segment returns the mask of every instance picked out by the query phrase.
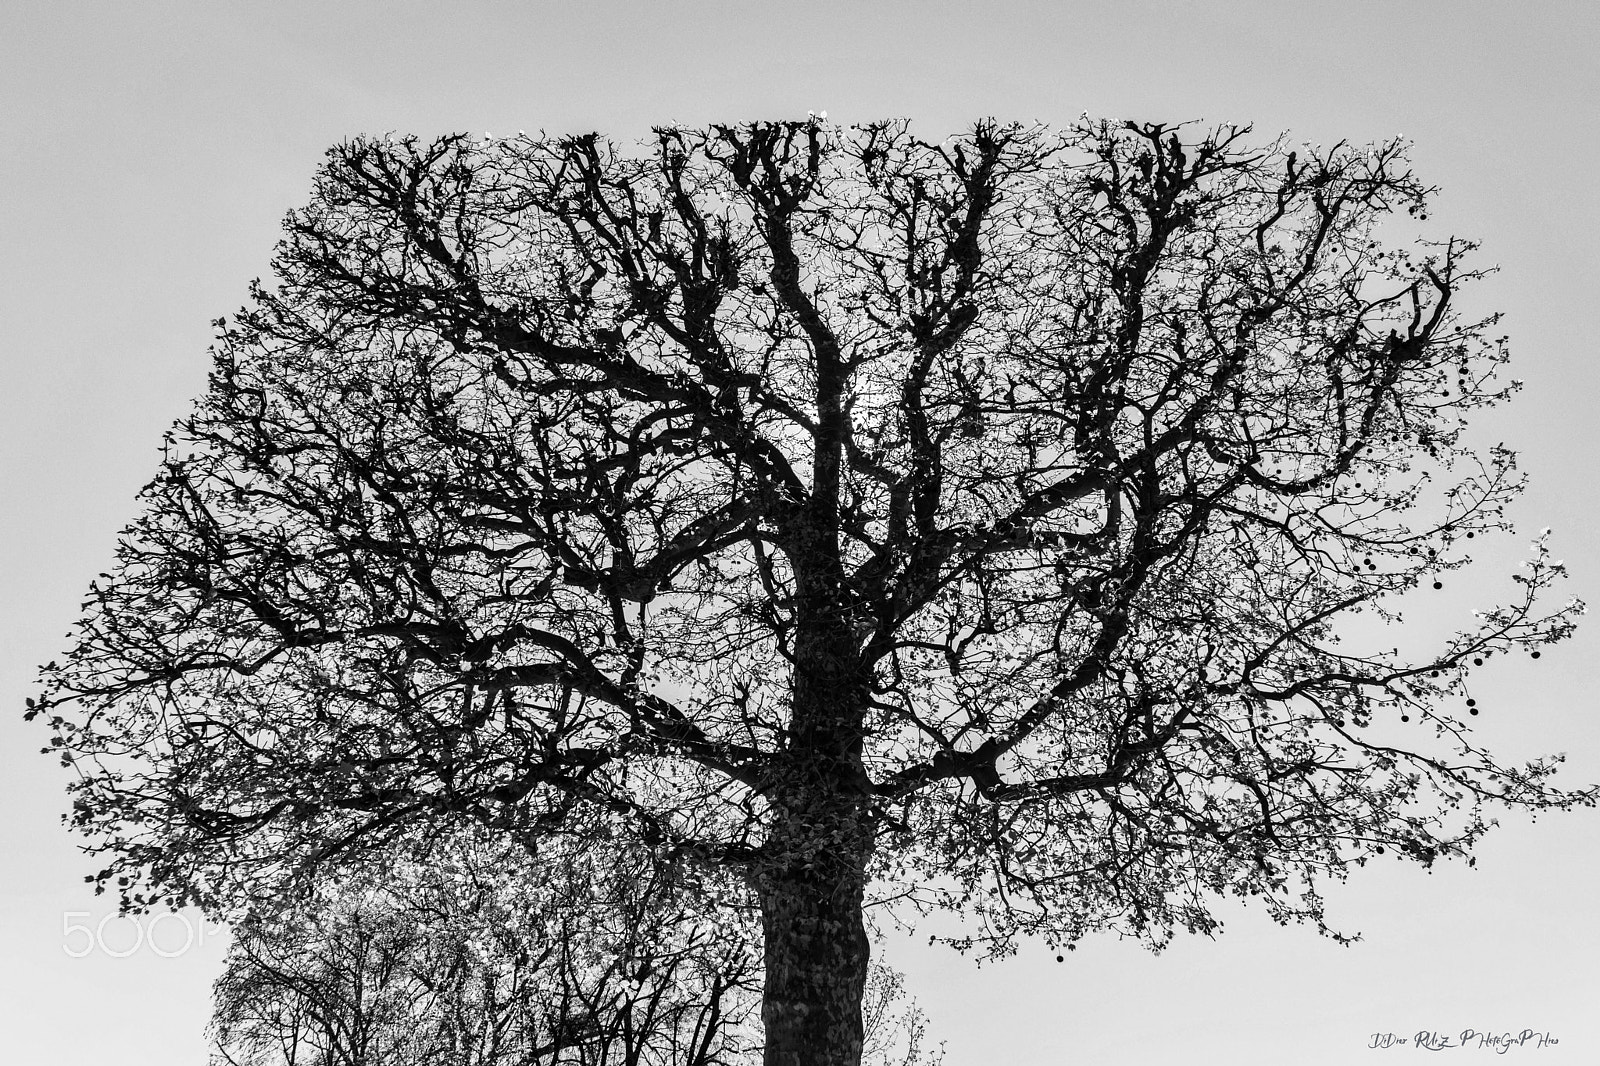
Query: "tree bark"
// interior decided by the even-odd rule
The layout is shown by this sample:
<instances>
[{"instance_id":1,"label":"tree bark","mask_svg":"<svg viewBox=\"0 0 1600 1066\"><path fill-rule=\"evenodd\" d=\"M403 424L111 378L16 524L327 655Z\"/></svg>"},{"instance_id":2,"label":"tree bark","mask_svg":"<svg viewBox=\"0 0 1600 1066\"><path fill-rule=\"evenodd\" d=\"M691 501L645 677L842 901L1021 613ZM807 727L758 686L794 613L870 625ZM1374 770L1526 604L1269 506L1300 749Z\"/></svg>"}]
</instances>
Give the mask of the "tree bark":
<instances>
[{"instance_id":1,"label":"tree bark","mask_svg":"<svg viewBox=\"0 0 1600 1066\"><path fill-rule=\"evenodd\" d=\"M838 464L841 447L836 350L819 343L819 423L832 426L830 439L818 441L814 493L808 518L795 529L790 551L795 573L796 609L792 710L781 767L769 795L773 815L763 847L767 860L755 883L762 907L766 979L762 1007L765 1035L764 1066L860 1066L863 1042L862 1002L870 954L863 914L867 862L874 844L870 783L863 764L864 720L871 680L848 620L838 528Z\"/></svg>"},{"instance_id":2,"label":"tree bark","mask_svg":"<svg viewBox=\"0 0 1600 1066\"><path fill-rule=\"evenodd\" d=\"M817 853L809 862L769 878L760 891L763 918L766 980L762 1009L765 1037L764 1066L860 1066L863 1038L861 1006L870 955L870 945L863 918L865 856L861 848L848 845Z\"/></svg>"},{"instance_id":3,"label":"tree bark","mask_svg":"<svg viewBox=\"0 0 1600 1066\"><path fill-rule=\"evenodd\" d=\"M862 718L866 688L848 632L835 616L825 625L804 628L796 642L795 706L783 779L771 795L774 817L763 846L769 860L757 883L763 916L766 980L762 1011L766 1037L764 1066L860 1066L863 1038L861 1006L870 953L863 915L867 863L874 843L869 782L862 761Z\"/></svg>"}]
</instances>

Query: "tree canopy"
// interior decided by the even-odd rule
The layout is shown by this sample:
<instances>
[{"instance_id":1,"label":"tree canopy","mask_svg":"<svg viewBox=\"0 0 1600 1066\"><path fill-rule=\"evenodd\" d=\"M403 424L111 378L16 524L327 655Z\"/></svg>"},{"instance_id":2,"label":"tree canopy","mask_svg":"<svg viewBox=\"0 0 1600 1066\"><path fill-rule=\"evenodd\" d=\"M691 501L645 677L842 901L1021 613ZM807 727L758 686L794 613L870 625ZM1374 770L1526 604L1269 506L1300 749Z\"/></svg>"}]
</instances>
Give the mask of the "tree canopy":
<instances>
[{"instance_id":1,"label":"tree canopy","mask_svg":"<svg viewBox=\"0 0 1600 1066\"><path fill-rule=\"evenodd\" d=\"M113 570L94 583L73 651L45 672L54 748L79 768L74 822L95 838L128 905L190 900L213 906L308 880L364 854L427 854L431 840L473 824L539 849L634 849L704 888L705 905L760 911L767 1063L855 1063L861 1054L867 907L948 907L969 919L964 943L1004 952L1024 933L1060 944L1109 928L1161 945L1176 930L1212 931L1218 895L1258 898L1277 920L1326 924L1317 885L1388 849L1424 863L1467 852L1496 804L1555 808L1593 799L1552 785L1555 758L1509 765L1473 741L1470 671L1487 659L1562 639L1583 607L1545 602L1562 571L1538 543L1512 599L1421 655L1350 637L1351 619L1397 624L1400 605L1467 563L1466 541L1508 528L1502 509L1522 485L1509 449L1470 447L1462 418L1512 391L1495 317L1464 314L1462 292L1483 276L1470 241L1425 237L1429 197L1398 142L1324 147L1254 139L1248 129L1085 121L1064 131L987 122L935 144L896 121L844 128L817 121L661 129L633 152L595 136L352 140L331 150L308 205L289 214L270 280L218 334L208 392L173 431Z\"/></svg>"}]
</instances>

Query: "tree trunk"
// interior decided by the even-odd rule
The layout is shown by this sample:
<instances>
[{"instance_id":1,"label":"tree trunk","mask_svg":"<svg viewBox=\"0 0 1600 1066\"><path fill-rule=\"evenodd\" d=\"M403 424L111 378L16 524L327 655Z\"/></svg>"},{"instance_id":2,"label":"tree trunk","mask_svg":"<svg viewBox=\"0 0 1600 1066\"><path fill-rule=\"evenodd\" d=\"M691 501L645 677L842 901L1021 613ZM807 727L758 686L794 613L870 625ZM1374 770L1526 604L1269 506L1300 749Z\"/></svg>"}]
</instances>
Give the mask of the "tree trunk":
<instances>
[{"instance_id":1,"label":"tree trunk","mask_svg":"<svg viewBox=\"0 0 1600 1066\"><path fill-rule=\"evenodd\" d=\"M817 855L811 865L773 878L761 888L766 977L762 1011L765 1033L764 1066L860 1066L863 1037L861 1006L870 953L862 912L865 857L847 846Z\"/></svg>"},{"instance_id":2,"label":"tree trunk","mask_svg":"<svg viewBox=\"0 0 1600 1066\"><path fill-rule=\"evenodd\" d=\"M797 595L792 716L786 740L786 764L768 794L774 812L763 847L767 863L755 883L762 907L766 970L762 1012L765 1034L764 1066L860 1066L863 1040L861 1008L870 953L863 915L866 867L874 841L870 782L863 766L863 721L871 686L870 672L861 664L859 647L842 606L843 575L837 540L837 456L819 442L816 478L821 512L798 540L794 550ZM829 408L819 397L819 411Z\"/></svg>"}]
</instances>

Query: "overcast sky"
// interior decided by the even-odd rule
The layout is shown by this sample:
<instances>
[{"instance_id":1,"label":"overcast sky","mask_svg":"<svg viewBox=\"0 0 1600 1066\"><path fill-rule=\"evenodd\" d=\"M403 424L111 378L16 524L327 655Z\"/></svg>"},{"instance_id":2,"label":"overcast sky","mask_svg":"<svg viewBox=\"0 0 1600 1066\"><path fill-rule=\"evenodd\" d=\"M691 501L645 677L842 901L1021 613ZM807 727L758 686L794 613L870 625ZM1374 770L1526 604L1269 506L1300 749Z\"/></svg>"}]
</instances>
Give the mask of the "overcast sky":
<instances>
[{"instance_id":1,"label":"overcast sky","mask_svg":"<svg viewBox=\"0 0 1600 1066\"><path fill-rule=\"evenodd\" d=\"M1543 525L1573 573L1569 592L1600 604L1600 536L1596 532L1596 261L1600 238L1600 7L1591 0L1346 0L1317 4L1271 0L824 3L200 2L9 0L0 12L0 795L0 1055L15 1066L202 1066L209 991L226 939L185 916L137 927L115 919L82 881L93 868L60 822L65 774L36 751L48 734L19 718L37 664L58 654L89 580L109 564L116 530L133 517L133 494L154 473L160 434L204 387L209 321L239 307L249 280L264 273L282 212L304 200L324 149L357 132L598 131L631 140L658 123L801 117L814 108L843 123L906 115L933 138L987 115L1064 124L1079 116L1244 123L1318 142L1410 137L1419 174L1442 188L1435 224L1480 239L1502 272L1478 290L1479 310L1503 309L1523 394L1483 422L1480 439L1515 446L1534 486L1514 512L1519 533L1487 548L1480 569L1415 623L1447 636L1505 577ZM1334 1064L1416 1058L1412 1047L1369 1050L1372 1033L1548 1031L1560 1043L1511 1053L1538 1062L1600 1062L1599 812L1512 818L1481 847L1478 870L1369 866L1327 897L1335 925L1366 937L1349 949L1239 911L1220 940L1187 939L1159 957L1112 938L1091 939L1059 966L1043 949L979 969L962 957L895 939L883 947L948 1043L948 1066L1159 1063ZM1485 740L1512 757L1568 750L1567 783L1600 782L1600 619L1538 661L1501 659L1482 678Z\"/></svg>"}]
</instances>

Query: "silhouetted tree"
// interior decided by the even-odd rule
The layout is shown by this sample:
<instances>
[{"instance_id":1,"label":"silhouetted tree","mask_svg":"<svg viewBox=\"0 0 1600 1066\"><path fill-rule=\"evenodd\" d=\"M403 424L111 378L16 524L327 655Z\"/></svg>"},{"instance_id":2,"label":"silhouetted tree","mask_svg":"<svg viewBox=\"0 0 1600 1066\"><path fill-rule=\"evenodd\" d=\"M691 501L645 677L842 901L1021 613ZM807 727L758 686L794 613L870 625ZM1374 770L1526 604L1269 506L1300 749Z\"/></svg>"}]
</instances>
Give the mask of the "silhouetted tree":
<instances>
[{"instance_id":1,"label":"silhouetted tree","mask_svg":"<svg viewBox=\"0 0 1600 1066\"><path fill-rule=\"evenodd\" d=\"M707 909L682 883L669 887L649 864L587 850L530 867L509 844L481 833L434 848L426 864L389 864L319 883L310 895L287 906L261 906L236 926L223 975L215 982L214 1061L229 1066L745 1066L761 1061L759 929L752 919L707 921ZM927 1055L925 1017L906 996L901 975L874 961L863 1000L864 1062L877 1066L938 1066L943 1054Z\"/></svg>"},{"instance_id":2,"label":"silhouetted tree","mask_svg":"<svg viewBox=\"0 0 1600 1066\"><path fill-rule=\"evenodd\" d=\"M1216 893L1258 896L1276 919L1324 922L1316 884L1387 848L1423 862L1461 853L1485 831L1484 804L1553 807L1591 800L1551 785L1552 760L1509 766L1472 742L1468 671L1484 659L1564 638L1581 606L1540 606L1562 569L1538 548L1512 601L1424 654L1338 642L1353 614L1393 622L1406 595L1465 565L1465 540L1496 530L1520 483L1509 451L1466 447L1459 415L1505 395L1493 320L1462 317L1459 292L1480 275L1465 241L1378 240L1420 224L1431 190L1411 175L1399 142L1327 148L1250 143L1248 131L1087 122L1062 132L987 123L935 145L894 121L844 129L815 121L661 131L636 155L594 137L353 141L331 151L309 205L289 216L272 282L219 334L209 392L168 437L165 462L40 703L78 769L76 824L99 840L127 903L228 901L473 822L539 847L639 848L663 869L703 879L706 907L760 907L767 1064L858 1062L869 905L889 898L964 912L971 943L1004 952L1021 932L1063 943L1108 927L1161 944L1178 928L1210 931Z\"/></svg>"},{"instance_id":3,"label":"silhouetted tree","mask_svg":"<svg viewBox=\"0 0 1600 1066\"><path fill-rule=\"evenodd\" d=\"M733 1066L759 1058L759 943L752 923L708 922L683 891L660 883L660 871L619 856L575 853L529 866L508 843L480 837L436 847L427 864L392 864L323 883L290 906L261 906L237 925L222 977L216 983L212 1028L218 1062L233 1066L714 1066Z\"/></svg>"}]
</instances>

